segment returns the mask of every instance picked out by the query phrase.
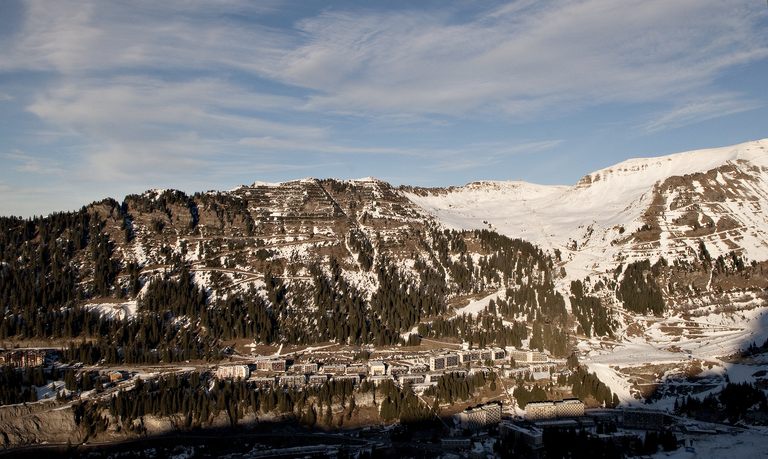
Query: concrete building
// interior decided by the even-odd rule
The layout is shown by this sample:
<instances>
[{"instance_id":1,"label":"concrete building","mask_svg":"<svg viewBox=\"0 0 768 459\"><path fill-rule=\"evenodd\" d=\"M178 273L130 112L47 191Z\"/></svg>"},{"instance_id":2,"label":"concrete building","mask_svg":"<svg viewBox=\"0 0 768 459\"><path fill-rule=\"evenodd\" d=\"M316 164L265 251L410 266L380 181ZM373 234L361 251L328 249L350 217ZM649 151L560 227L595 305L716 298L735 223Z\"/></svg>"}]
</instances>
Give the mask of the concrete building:
<instances>
[{"instance_id":1,"label":"concrete building","mask_svg":"<svg viewBox=\"0 0 768 459\"><path fill-rule=\"evenodd\" d=\"M345 381L352 381L355 385L359 383L360 381L360 376L358 375L335 375L331 377L331 381L336 381L340 382Z\"/></svg>"},{"instance_id":2,"label":"concrete building","mask_svg":"<svg viewBox=\"0 0 768 459\"><path fill-rule=\"evenodd\" d=\"M425 375L425 382L433 383L437 383L439 379L443 376L443 372L433 372Z\"/></svg>"},{"instance_id":3,"label":"concrete building","mask_svg":"<svg viewBox=\"0 0 768 459\"><path fill-rule=\"evenodd\" d=\"M303 386L307 380L305 375L285 375L279 377L279 386L289 386L294 387Z\"/></svg>"},{"instance_id":4,"label":"concrete building","mask_svg":"<svg viewBox=\"0 0 768 459\"><path fill-rule=\"evenodd\" d=\"M478 355L478 359L480 362L491 361L493 360L493 354L492 350L488 349L480 349Z\"/></svg>"},{"instance_id":5,"label":"concrete building","mask_svg":"<svg viewBox=\"0 0 768 459\"><path fill-rule=\"evenodd\" d=\"M240 378L244 379L248 378L250 374L250 368L246 365L228 365L218 367L215 374L216 378L221 379L231 379Z\"/></svg>"},{"instance_id":6,"label":"concrete building","mask_svg":"<svg viewBox=\"0 0 768 459\"><path fill-rule=\"evenodd\" d=\"M391 375L377 375L373 376L369 375L366 379L368 381L372 383L379 384L385 381L392 381L393 379Z\"/></svg>"},{"instance_id":7,"label":"concrete building","mask_svg":"<svg viewBox=\"0 0 768 459\"><path fill-rule=\"evenodd\" d=\"M577 399L565 399L559 402L555 402L556 412L557 417L577 417L584 416L584 411L585 407L583 402Z\"/></svg>"},{"instance_id":8,"label":"concrete building","mask_svg":"<svg viewBox=\"0 0 768 459\"><path fill-rule=\"evenodd\" d=\"M400 375L409 373L408 372L408 368L407 366L399 365L393 365L389 367L389 374L395 377L397 377Z\"/></svg>"},{"instance_id":9,"label":"concrete building","mask_svg":"<svg viewBox=\"0 0 768 459\"><path fill-rule=\"evenodd\" d=\"M527 350L513 350L509 352L510 358L514 359L515 362L519 364L534 363L543 363L548 361L548 358L546 354L540 352Z\"/></svg>"},{"instance_id":10,"label":"concrete building","mask_svg":"<svg viewBox=\"0 0 768 459\"><path fill-rule=\"evenodd\" d=\"M578 431L580 428L580 423L575 419L543 419L535 421L536 426L545 431L570 431L568 430Z\"/></svg>"},{"instance_id":11,"label":"concrete building","mask_svg":"<svg viewBox=\"0 0 768 459\"><path fill-rule=\"evenodd\" d=\"M463 350L458 352L461 364L467 364L473 362L475 359L475 354L470 350Z\"/></svg>"},{"instance_id":12,"label":"concrete building","mask_svg":"<svg viewBox=\"0 0 768 459\"><path fill-rule=\"evenodd\" d=\"M386 375L387 371L387 365L382 361L368 361L369 372L370 376L381 376Z\"/></svg>"},{"instance_id":13,"label":"concrete building","mask_svg":"<svg viewBox=\"0 0 768 459\"><path fill-rule=\"evenodd\" d=\"M425 375L413 375L407 374L405 375L399 375L399 383L402 385L409 384L413 385L417 384L421 384L425 382Z\"/></svg>"},{"instance_id":14,"label":"concrete building","mask_svg":"<svg viewBox=\"0 0 768 459\"><path fill-rule=\"evenodd\" d=\"M459 354L442 354L444 355L431 356L429 360L429 366L431 371L438 371L447 369L452 368L457 368L461 362Z\"/></svg>"},{"instance_id":15,"label":"concrete building","mask_svg":"<svg viewBox=\"0 0 768 459\"><path fill-rule=\"evenodd\" d=\"M454 421L460 429L476 430L498 424L501 420L502 406L500 402L495 402L468 408L454 416Z\"/></svg>"},{"instance_id":16,"label":"concrete building","mask_svg":"<svg viewBox=\"0 0 768 459\"><path fill-rule=\"evenodd\" d=\"M516 442L521 442L529 446L530 448L535 450L543 447L543 431L539 428L532 426L523 426L507 421L502 421L500 424L499 429L502 436L514 438Z\"/></svg>"},{"instance_id":17,"label":"concrete building","mask_svg":"<svg viewBox=\"0 0 768 459\"><path fill-rule=\"evenodd\" d=\"M544 401L542 402L530 402L525 406L526 418L528 420L532 420L551 419L556 418L557 414L554 402L548 401Z\"/></svg>"},{"instance_id":18,"label":"concrete building","mask_svg":"<svg viewBox=\"0 0 768 459\"><path fill-rule=\"evenodd\" d=\"M461 364L465 364L475 362L483 363L487 361L495 361L504 360L506 357L506 350L499 348L486 348L482 349L475 349L458 351L459 360Z\"/></svg>"},{"instance_id":19,"label":"concrete building","mask_svg":"<svg viewBox=\"0 0 768 459\"><path fill-rule=\"evenodd\" d=\"M343 375L346 371L347 364L325 364L321 367L321 371L326 374Z\"/></svg>"},{"instance_id":20,"label":"concrete building","mask_svg":"<svg viewBox=\"0 0 768 459\"><path fill-rule=\"evenodd\" d=\"M12 350L0 353L0 365L20 368L40 366L44 364L46 353L44 350Z\"/></svg>"},{"instance_id":21,"label":"concrete building","mask_svg":"<svg viewBox=\"0 0 768 459\"><path fill-rule=\"evenodd\" d=\"M629 429L652 430L663 430L666 415L663 412L655 410L631 409L625 409L621 411L621 425L625 428Z\"/></svg>"},{"instance_id":22,"label":"concrete building","mask_svg":"<svg viewBox=\"0 0 768 459\"><path fill-rule=\"evenodd\" d=\"M287 369L287 364L286 360L282 359L271 359L267 360L260 360L256 362L257 370L262 371L283 372Z\"/></svg>"},{"instance_id":23,"label":"concrete building","mask_svg":"<svg viewBox=\"0 0 768 459\"><path fill-rule=\"evenodd\" d=\"M439 356L430 356L429 361L429 366L431 371L438 371L446 369L446 357L443 355Z\"/></svg>"},{"instance_id":24,"label":"concrete building","mask_svg":"<svg viewBox=\"0 0 768 459\"><path fill-rule=\"evenodd\" d=\"M310 375L308 378L308 383L311 385L321 385L328 381L328 375L324 374L320 374L318 375Z\"/></svg>"},{"instance_id":25,"label":"concrete building","mask_svg":"<svg viewBox=\"0 0 768 459\"><path fill-rule=\"evenodd\" d=\"M525 409L526 413L526 419L531 420L540 420L584 416L584 403L577 399L567 399L562 401L550 401L532 402L527 404Z\"/></svg>"},{"instance_id":26,"label":"concrete building","mask_svg":"<svg viewBox=\"0 0 768 459\"><path fill-rule=\"evenodd\" d=\"M360 364L352 364L347 366L345 370L345 374L363 375L367 375L368 373L368 368L366 365Z\"/></svg>"},{"instance_id":27,"label":"concrete building","mask_svg":"<svg viewBox=\"0 0 768 459\"><path fill-rule=\"evenodd\" d=\"M256 386L260 388L270 387L274 386L276 381L275 377L251 377L249 380L255 383Z\"/></svg>"},{"instance_id":28,"label":"concrete building","mask_svg":"<svg viewBox=\"0 0 768 459\"><path fill-rule=\"evenodd\" d=\"M291 366L290 369L293 373L308 374L316 373L318 370L318 363L298 363Z\"/></svg>"},{"instance_id":29,"label":"concrete building","mask_svg":"<svg viewBox=\"0 0 768 459\"><path fill-rule=\"evenodd\" d=\"M415 364L410 366L408 370L409 374L423 374L428 372L429 370L429 366L424 364Z\"/></svg>"}]
</instances>

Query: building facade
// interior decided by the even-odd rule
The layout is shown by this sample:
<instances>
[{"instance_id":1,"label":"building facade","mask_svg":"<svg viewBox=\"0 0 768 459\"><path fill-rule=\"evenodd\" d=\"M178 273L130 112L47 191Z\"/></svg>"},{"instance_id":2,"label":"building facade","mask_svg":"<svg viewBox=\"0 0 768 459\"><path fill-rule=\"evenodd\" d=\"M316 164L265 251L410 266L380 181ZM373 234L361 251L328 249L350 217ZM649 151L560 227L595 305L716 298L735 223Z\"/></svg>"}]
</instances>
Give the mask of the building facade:
<instances>
[{"instance_id":1,"label":"building facade","mask_svg":"<svg viewBox=\"0 0 768 459\"><path fill-rule=\"evenodd\" d=\"M244 379L248 378L250 374L250 368L246 365L229 365L225 366L221 366L217 368L215 375L218 379L230 379L240 378Z\"/></svg>"},{"instance_id":2,"label":"building facade","mask_svg":"<svg viewBox=\"0 0 768 459\"><path fill-rule=\"evenodd\" d=\"M382 361L371 361L368 363L369 369L369 374L372 376L381 376L386 375L387 365Z\"/></svg>"},{"instance_id":3,"label":"building facade","mask_svg":"<svg viewBox=\"0 0 768 459\"><path fill-rule=\"evenodd\" d=\"M291 370L295 373L308 374L316 373L318 370L318 363L298 363L300 364L295 364L291 366Z\"/></svg>"},{"instance_id":4,"label":"building facade","mask_svg":"<svg viewBox=\"0 0 768 459\"><path fill-rule=\"evenodd\" d=\"M531 420L539 420L560 418L569 417L579 417L584 415L584 403L577 399L568 399L560 401L545 401L528 403L525 408L526 414L526 419Z\"/></svg>"},{"instance_id":5,"label":"building facade","mask_svg":"<svg viewBox=\"0 0 768 459\"><path fill-rule=\"evenodd\" d=\"M271 359L267 360L260 360L256 362L257 370L262 371L282 372L286 371L287 365L286 360L282 359Z\"/></svg>"},{"instance_id":6,"label":"building facade","mask_svg":"<svg viewBox=\"0 0 768 459\"><path fill-rule=\"evenodd\" d=\"M498 424L501 420L502 407L501 403L495 402L468 408L454 416L454 421L459 429L476 430Z\"/></svg>"}]
</instances>

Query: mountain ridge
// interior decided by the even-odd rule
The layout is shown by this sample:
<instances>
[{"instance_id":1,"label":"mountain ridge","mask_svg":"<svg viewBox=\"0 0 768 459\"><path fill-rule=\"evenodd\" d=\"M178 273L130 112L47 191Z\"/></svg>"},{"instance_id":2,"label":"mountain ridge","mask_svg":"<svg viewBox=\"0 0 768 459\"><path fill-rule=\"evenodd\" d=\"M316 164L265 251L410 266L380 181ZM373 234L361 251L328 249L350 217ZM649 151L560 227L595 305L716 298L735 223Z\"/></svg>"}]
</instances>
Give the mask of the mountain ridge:
<instances>
[{"instance_id":1,"label":"mountain ridge","mask_svg":"<svg viewBox=\"0 0 768 459\"><path fill-rule=\"evenodd\" d=\"M650 223L643 220L655 200L664 199L655 189L676 176L691 183L678 183L676 188L668 184L666 198L686 187L688 192L698 193L694 175L717 169L711 180L722 189L730 187L721 174L738 172L758 182L757 187L766 189L768 163L768 138L733 146L684 152L660 157L631 159L586 175L573 186L532 186L515 182L482 182L485 186L470 184L465 187L405 190L406 196L450 227L457 228L475 228L490 225L507 236L528 239L547 249L568 252L575 259L569 266L581 277L597 270L605 271L618 265L594 266L580 248L592 244L602 257L615 258L617 250L611 250L613 241L620 241L625 232L633 233ZM764 190L751 195L743 194L742 199L759 201L763 204L756 212L763 224L768 225L768 216ZM768 256L764 246L754 239L745 249L758 250L760 257ZM663 249L649 257L654 259L671 253L671 249ZM528 195L519 193L520 189L537 191ZM603 244L595 244L595 234L602 240ZM729 251L724 248L717 255Z\"/></svg>"}]
</instances>

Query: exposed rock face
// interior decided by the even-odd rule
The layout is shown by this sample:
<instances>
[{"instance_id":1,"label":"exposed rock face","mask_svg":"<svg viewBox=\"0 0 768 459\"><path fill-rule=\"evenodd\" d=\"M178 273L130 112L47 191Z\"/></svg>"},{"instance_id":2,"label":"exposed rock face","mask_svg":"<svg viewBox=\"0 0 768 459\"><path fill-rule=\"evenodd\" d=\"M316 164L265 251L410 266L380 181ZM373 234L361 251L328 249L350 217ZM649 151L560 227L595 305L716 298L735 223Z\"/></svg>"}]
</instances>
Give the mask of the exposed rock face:
<instances>
[{"instance_id":1,"label":"exposed rock face","mask_svg":"<svg viewBox=\"0 0 768 459\"><path fill-rule=\"evenodd\" d=\"M83 442L83 433L75 424L73 412L70 408L57 408L56 402L43 402L23 405L0 406L0 439L5 447L12 447L32 444L51 443L64 444L68 442L75 444Z\"/></svg>"}]
</instances>

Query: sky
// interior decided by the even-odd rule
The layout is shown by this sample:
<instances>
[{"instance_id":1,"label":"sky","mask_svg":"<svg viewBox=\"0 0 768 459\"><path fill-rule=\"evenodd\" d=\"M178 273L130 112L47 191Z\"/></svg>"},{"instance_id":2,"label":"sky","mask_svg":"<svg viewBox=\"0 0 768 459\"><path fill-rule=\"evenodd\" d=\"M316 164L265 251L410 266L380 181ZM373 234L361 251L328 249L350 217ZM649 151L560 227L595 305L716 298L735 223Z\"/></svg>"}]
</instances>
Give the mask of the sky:
<instances>
[{"instance_id":1,"label":"sky","mask_svg":"<svg viewBox=\"0 0 768 459\"><path fill-rule=\"evenodd\" d=\"M152 188L174 188L190 192L229 189L258 181L282 181L306 177L354 178L372 176L394 183L427 186L459 185L476 180L520 180L548 184L572 184L585 174L632 157L656 156L680 151L728 145L768 137L768 5L762 0L579 0L330 2L309 0L43 1L1 0L0 5L0 215L31 216L72 209L105 197L122 198Z\"/></svg>"}]
</instances>

